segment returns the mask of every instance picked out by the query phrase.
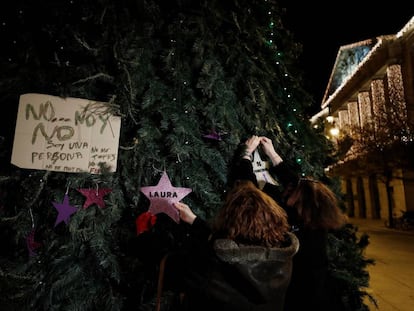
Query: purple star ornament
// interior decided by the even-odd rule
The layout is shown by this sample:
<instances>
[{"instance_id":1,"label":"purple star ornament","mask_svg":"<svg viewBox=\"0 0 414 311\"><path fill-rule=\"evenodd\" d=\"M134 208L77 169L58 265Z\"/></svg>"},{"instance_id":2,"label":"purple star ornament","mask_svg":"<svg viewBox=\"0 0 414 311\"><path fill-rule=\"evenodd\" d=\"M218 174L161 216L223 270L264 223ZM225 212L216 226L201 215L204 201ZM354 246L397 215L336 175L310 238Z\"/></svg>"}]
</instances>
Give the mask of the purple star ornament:
<instances>
[{"instance_id":1,"label":"purple star ornament","mask_svg":"<svg viewBox=\"0 0 414 311\"><path fill-rule=\"evenodd\" d=\"M202 136L205 138L210 140L221 141L223 137L223 135L228 134L225 132L217 132L216 130L212 129L210 132Z\"/></svg>"},{"instance_id":2,"label":"purple star ornament","mask_svg":"<svg viewBox=\"0 0 414 311\"><path fill-rule=\"evenodd\" d=\"M155 215L161 213L165 213L177 223L179 223L180 219L178 214L178 210L173 206L173 203L178 202L190 193L191 193L192 189L188 188L177 187L173 187L168 176L166 172L164 171L158 183L158 185L154 186L141 187L141 191L150 201L150 206L148 211Z\"/></svg>"},{"instance_id":3,"label":"purple star ornament","mask_svg":"<svg viewBox=\"0 0 414 311\"><path fill-rule=\"evenodd\" d=\"M213 131L209 133L204 135L203 137L208 139L220 141L222 140L220 133L215 132L217 131Z\"/></svg>"},{"instance_id":4,"label":"purple star ornament","mask_svg":"<svg viewBox=\"0 0 414 311\"><path fill-rule=\"evenodd\" d=\"M66 223L66 225L68 224L70 217L70 216L78 210L76 207L70 205L69 202L69 198L67 194L65 194L64 199L62 203L53 202L54 207L58 210L58 214L54 227L55 227L62 221Z\"/></svg>"},{"instance_id":5,"label":"purple star ornament","mask_svg":"<svg viewBox=\"0 0 414 311\"><path fill-rule=\"evenodd\" d=\"M86 198L86 200L83 206L84 210L85 209L91 205L94 204L98 205L101 209L105 207L105 203L103 199L104 196L113 191L112 190L112 189L105 188L101 188L99 189L77 189L79 192L83 194Z\"/></svg>"}]
</instances>

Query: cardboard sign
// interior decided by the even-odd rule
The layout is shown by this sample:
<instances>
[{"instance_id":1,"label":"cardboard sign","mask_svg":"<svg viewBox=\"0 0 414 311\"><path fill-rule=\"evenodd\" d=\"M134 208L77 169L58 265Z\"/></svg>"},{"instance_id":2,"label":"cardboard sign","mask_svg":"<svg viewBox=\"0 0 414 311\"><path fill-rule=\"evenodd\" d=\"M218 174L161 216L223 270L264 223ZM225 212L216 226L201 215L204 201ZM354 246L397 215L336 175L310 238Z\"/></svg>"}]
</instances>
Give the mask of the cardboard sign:
<instances>
[{"instance_id":1,"label":"cardboard sign","mask_svg":"<svg viewBox=\"0 0 414 311\"><path fill-rule=\"evenodd\" d=\"M104 164L112 172L116 172L121 118L109 114L107 103L77 98L62 98L54 96L41 94L24 94L20 96L11 163L21 168L68 172L87 172L95 174L100 174L100 162Z\"/></svg>"}]
</instances>

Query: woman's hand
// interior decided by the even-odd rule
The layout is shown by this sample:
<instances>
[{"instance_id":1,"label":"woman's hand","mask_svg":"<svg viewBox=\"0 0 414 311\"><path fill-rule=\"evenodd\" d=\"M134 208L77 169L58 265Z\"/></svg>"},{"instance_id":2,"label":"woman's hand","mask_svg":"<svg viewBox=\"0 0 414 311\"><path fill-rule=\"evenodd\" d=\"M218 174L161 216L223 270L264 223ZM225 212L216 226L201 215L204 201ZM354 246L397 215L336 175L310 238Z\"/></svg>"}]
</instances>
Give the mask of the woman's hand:
<instances>
[{"instance_id":1,"label":"woman's hand","mask_svg":"<svg viewBox=\"0 0 414 311\"><path fill-rule=\"evenodd\" d=\"M275 150L271 139L268 138L263 136L263 137L260 138L261 145L263 150L272 162L274 166L275 166L281 163L283 160Z\"/></svg>"},{"instance_id":2,"label":"woman's hand","mask_svg":"<svg viewBox=\"0 0 414 311\"><path fill-rule=\"evenodd\" d=\"M180 219L184 222L188 223L189 224L193 224L194 221L197 216L194 214L187 204L185 204L180 202L176 202L172 204L174 205L174 207L178 210Z\"/></svg>"},{"instance_id":3,"label":"woman's hand","mask_svg":"<svg viewBox=\"0 0 414 311\"><path fill-rule=\"evenodd\" d=\"M261 139L259 136L255 135L254 135L247 139L245 143L246 147L246 151L245 149L246 154L244 155L252 157L253 152L256 150L261 141Z\"/></svg>"}]
</instances>

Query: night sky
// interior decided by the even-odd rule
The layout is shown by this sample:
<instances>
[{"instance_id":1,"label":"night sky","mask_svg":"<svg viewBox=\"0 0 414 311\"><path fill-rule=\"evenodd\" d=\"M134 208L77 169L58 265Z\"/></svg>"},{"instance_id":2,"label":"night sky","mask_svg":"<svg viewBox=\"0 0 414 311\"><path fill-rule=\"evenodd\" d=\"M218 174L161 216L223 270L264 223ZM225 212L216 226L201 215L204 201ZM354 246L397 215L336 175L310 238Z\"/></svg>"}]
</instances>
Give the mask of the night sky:
<instances>
[{"instance_id":1,"label":"night sky","mask_svg":"<svg viewBox=\"0 0 414 311\"><path fill-rule=\"evenodd\" d=\"M342 46L383 35L396 34L414 15L414 4L409 0L394 0L383 3L379 1L365 0L326 1L294 0L279 0L280 6L286 8L285 16L283 16L284 26L293 33L295 41L303 45L302 55L299 61L299 66L303 68L305 78L303 87L315 98L315 113L319 110L339 48Z\"/></svg>"},{"instance_id":2,"label":"night sky","mask_svg":"<svg viewBox=\"0 0 414 311\"><path fill-rule=\"evenodd\" d=\"M342 46L383 35L395 34L402 29L414 15L414 5L411 1L401 0L395 0L383 3L378 1L350 0L341 2L329 1L325 4L315 1L285 0L281 2L286 9L286 15L284 19L284 26L292 32L297 42L302 43L303 50L299 65L303 67L305 82L304 88L315 98L316 105L315 109L318 111L335 62L338 50Z\"/></svg>"}]
</instances>

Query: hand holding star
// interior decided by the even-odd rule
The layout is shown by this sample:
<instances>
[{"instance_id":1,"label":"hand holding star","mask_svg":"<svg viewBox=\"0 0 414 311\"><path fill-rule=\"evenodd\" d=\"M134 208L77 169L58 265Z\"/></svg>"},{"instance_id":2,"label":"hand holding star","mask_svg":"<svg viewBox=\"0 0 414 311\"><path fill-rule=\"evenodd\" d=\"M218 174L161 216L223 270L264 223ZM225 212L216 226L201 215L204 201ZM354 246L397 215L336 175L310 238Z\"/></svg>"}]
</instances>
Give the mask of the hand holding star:
<instances>
[{"instance_id":1,"label":"hand holding star","mask_svg":"<svg viewBox=\"0 0 414 311\"><path fill-rule=\"evenodd\" d=\"M141 191L150 201L150 206L148 211L155 215L161 213L165 213L176 222L179 223L180 220L177 209L173 205L173 203L178 202L186 196L192 191L190 188L177 187L173 187L169 178L166 172L164 171L157 185L153 186L141 187Z\"/></svg>"}]
</instances>

